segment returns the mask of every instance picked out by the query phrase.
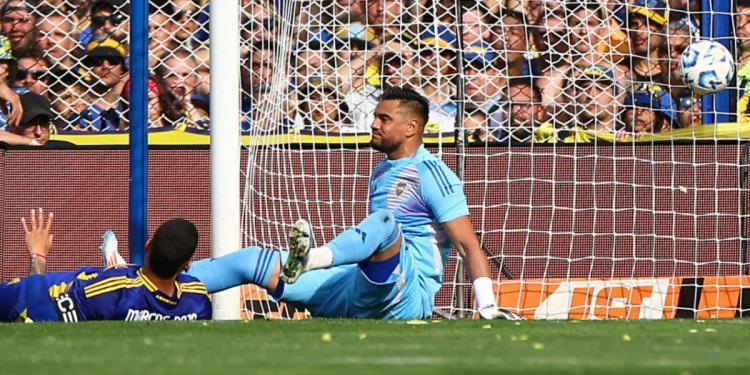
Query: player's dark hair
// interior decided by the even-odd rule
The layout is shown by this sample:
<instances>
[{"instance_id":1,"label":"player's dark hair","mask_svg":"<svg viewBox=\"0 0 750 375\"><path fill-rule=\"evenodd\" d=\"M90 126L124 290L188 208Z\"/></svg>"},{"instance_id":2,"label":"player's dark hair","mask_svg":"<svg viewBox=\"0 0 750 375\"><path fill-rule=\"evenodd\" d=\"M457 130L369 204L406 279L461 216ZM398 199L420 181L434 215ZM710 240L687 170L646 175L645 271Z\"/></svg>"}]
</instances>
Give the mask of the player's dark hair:
<instances>
[{"instance_id":1,"label":"player's dark hair","mask_svg":"<svg viewBox=\"0 0 750 375\"><path fill-rule=\"evenodd\" d=\"M192 256L196 249L198 240L198 233L194 224L184 219L172 219L162 224L157 230L152 239L148 257L151 270L158 276L166 278L175 276Z\"/></svg>"},{"instance_id":2,"label":"player's dark hair","mask_svg":"<svg viewBox=\"0 0 750 375\"><path fill-rule=\"evenodd\" d=\"M423 127L425 126L429 118L429 107L430 103L428 99L411 89L402 87L388 87L383 92L380 99L381 101L390 100L398 100L421 118Z\"/></svg>"}]
</instances>

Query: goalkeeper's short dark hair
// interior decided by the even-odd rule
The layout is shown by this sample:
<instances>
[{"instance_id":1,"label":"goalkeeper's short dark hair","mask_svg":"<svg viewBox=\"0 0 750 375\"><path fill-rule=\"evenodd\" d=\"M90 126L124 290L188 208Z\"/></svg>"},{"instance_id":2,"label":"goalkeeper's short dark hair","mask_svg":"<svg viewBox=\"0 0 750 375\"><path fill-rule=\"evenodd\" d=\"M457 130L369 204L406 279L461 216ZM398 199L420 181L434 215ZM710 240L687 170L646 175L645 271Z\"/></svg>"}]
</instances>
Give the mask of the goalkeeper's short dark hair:
<instances>
[{"instance_id":1,"label":"goalkeeper's short dark hair","mask_svg":"<svg viewBox=\"0 0 750 375\"><path fill-rule=\"evenodd\" d=\"M397 100L406 105L411 110L421 118L423 127L425 126L429 118L429 112L430 102L426 97L411 89L403 87L388 87L383 92L380 99L381 101L390 100Z\"/></svg>"},{"instance_id":2,"label":"goalkeeper's short dark hair","mask_svg":"<svg viewBox=\"0 0 750 375\"><path fill-rule=\"evenodd\" d=\"M179 273L184 265L192 256L196 249L198 241L198 233L194 224L189 221L182 219L172 219L162 224L157 230L151 240L148 258L151 270L158 276L166 278L172 277Z\"/></svg>"}]
</instances>

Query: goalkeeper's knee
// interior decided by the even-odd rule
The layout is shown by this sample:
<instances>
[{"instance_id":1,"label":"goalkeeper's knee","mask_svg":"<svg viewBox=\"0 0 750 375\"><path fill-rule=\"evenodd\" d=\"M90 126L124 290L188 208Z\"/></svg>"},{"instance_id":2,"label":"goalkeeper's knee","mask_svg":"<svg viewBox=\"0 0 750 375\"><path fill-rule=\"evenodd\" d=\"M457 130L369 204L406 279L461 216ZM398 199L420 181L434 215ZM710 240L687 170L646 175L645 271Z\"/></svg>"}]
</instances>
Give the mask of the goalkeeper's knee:
<instances>
[{"instance_id":1,"label":"goalkeeper's knee","mask_svg":"<svg viewBox=\"0 0 750 375\"><path fill-rule=\"evenodd\" d=\"M385 210L377 210L371 214L356 226L345 231L335 238L328 246L332 250L333 256L333 265L356 263L367 259L375 253L386 250L398 241L401 236L401 230L392 213Z\"/></svg>"}]
</instances>

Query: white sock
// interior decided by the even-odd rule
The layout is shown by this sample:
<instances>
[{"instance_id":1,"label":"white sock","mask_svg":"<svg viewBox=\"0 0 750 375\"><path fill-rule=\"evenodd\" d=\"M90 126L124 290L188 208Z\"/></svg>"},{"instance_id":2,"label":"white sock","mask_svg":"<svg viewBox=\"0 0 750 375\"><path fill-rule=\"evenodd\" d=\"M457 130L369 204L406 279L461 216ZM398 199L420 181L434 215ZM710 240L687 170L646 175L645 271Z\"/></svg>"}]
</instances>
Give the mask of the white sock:
<instances>
[{"instance_id":1,"label":"white sock","mask_svg":"<svg viewBox=\"0 0 750 375\"><path fill-rule=\"evenodd\" d=\"M333 256L332 252L330 248L323 246L325 247L321 247L311 248L308 253L308 258L307 263L305 266L305 270L318 269L327 268L331 266L333 261Z\"/></svg>"},{"instance_id":2,"label":"white sock","mask_svg":"<svg viewBox=\"0 0 750 375\"><path fill-rule=\"evenodd\" d=\"M125 265L126 263L124 259L122 257L116 249L115 251L110 254L109 254L108 258L105 258L105 268L107 268L111 267L115 265Z\"/></svg>"}]
</instances>

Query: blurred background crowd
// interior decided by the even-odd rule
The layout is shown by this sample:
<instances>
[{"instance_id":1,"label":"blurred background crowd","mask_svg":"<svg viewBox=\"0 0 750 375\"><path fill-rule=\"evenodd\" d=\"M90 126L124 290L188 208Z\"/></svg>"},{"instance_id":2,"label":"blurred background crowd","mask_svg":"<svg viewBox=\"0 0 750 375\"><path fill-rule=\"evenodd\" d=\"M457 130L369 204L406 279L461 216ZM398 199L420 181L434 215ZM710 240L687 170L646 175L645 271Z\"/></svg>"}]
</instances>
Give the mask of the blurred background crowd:
<instances>
[{"instance_id":1,"label":"blurred background crowd","mask_svg":"<svg viewBox=\"0 0 750 375\"><path fill-rule=\"evenodd\" d=\"M603 0L595 1L529 0L481 0L458 2L454 0L331 0L327 1L241 0L242 129L257 132L311 132L315 134L368 132L373 110L383 86L411 86L432 101L427 133L462 131L470 142L561 142L586 141L586 129L634 136L702 126L701 97L692 94L680 77L679 58L684 49L699 38L700 0ZM124 0L0 0L0 86L0 97L6 101L0 120L0 129L5 128L14 93L34 92L48 99L55 117L51 131L106 132L128 130L129 74L129 3ZM209 130L209 9L207 0L151 0L149 7L149 128ZM748 100L742 88L750 79L750 17L750 0L736 0L733 29L737 77L733 108L743 122Z\"/></svg>"}]
</instances>

